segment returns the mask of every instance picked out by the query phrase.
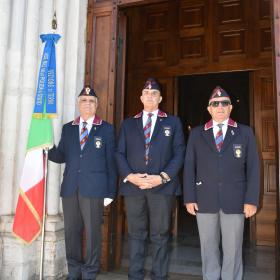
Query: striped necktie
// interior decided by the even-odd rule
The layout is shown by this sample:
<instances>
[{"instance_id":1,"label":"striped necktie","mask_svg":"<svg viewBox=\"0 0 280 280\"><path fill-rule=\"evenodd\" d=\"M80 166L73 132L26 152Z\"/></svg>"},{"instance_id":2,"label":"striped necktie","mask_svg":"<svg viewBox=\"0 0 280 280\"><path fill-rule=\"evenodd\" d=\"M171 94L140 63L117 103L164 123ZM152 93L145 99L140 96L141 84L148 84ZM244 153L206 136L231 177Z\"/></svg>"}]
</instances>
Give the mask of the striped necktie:
<instances>
[{"instance_id":1,"label":"striped necktie","mask_svg":"<svg viewBox=\"0 0 280 280\"><path fill-rule=\"evenodd\" d=\"M223 142L223 135L222 128L223 124L218 124L219 129L216 135L215 140L216 146L218 151L219 151L220 153L221 149Z\"/></svg>"},{"instance_id":2,"label":"striped necktie","mask_svg":"<svg viewBox=\"0 0 280 280\"><path fill-rule=\"evenodd\" d=\"M152 118L153 114L151 113L149 113L148 116L148 118L145 125L143 129L144 130L145 144L145 159L147 165L148 163L148 159L149 149L151 137L151 132Z\"/></svg>"},{"instance_id":3,"label":"striped necktie","mask_svg":"<svg viewBox=\"0 0 280 280\"><path fill-rule=\"evenodd\" d=\"M83 122L83 126L81 130L80 137L80 143L81 149L82 151L88 138L88 135L87 122Z\"/></svg>"}]
</instances>

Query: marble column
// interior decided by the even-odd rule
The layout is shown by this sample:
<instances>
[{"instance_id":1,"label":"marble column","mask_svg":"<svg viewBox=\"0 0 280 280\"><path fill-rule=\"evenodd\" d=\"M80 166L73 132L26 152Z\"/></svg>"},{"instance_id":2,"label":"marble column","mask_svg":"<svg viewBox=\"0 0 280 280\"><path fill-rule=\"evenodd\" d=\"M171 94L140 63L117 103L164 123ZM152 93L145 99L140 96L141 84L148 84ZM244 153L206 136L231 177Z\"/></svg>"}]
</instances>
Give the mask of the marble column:
<instances>
[{"instance_id":1,"label":"marble column","mask_svg":"<svg viewBox=\"0 0 280 280\"><path fill-rule=\"evenodd\" d=\"M0 72L0 130L1 134L0 141L0 271L1 279L14 280L33 279L37 277L39 272L39 266L40 238L27 247L18 241L11 233L13 218L17 201L19 182L25 155L29 126L34 103L39 66L43 48L39 34L52 32L51 27L53 8L53 1L37 0L2 0L0 4L1 25L0 52L1 65ZM58 118L53 121L55 142L58 143L60 136L62 124L74 119L76 110L75 103L77 94L83 86L85 61L85 41L87 9L87 0L60 0L55 2L58 22L57 33L62 36L57 45L57 96ZM47 201L47 213L45 237L44 274L44 279L57 279L67 273L66 268L64 242L63 219L60 202L59 194L62 166L50 163L49 167Z\"/></svg>"}]
</instances>

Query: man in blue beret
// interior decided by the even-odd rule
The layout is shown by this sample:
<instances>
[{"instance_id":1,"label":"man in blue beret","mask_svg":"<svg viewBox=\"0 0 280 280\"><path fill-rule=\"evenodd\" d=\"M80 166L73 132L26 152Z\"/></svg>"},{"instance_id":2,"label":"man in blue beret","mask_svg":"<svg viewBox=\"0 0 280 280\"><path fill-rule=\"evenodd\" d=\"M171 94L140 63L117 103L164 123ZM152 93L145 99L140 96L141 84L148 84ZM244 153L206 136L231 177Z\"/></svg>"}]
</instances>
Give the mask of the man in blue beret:
<instances>
[{"instance_id":1,"label":"man in blue beret","mask_svg":"<svg viewBox=\"0 0 280 280\"><path fill-rule=\"evenodd\" d=\"M114 198L116 194L116 182L117 178L116 169L114 158L115 148L115 139L113 126L96 115L96 111L98 106L98 99L94 90L89 86L85 86L79 95L78 100L78 105L80 116L63 126L62 131L61 138L58 146L53 148L49 152L49 159L54 162L59 163L65 163L65 169L61 186L61 192L63 211L64 215L66 258L68 266L68 280L86 279L95 280L100 267L101 243L101 228L103 217L103 208L109 204ZM85 231L86 245L86 255L83 259L82 252L82 242L83 230Z\"/></svg>"},{"instance_id":2,"label":"man in blue beret","mask_svg":"<svg viewBox=\"0 0 280 280\"><path fill-rule=\"evenodd\" d=\"M230 98L226 91L220 87L216 87L209 98L208 111L213 118L204 125L192 129L188 141L184 169L184 200L188 213L196 215L200 238L201 248L203 280L239 280L243 279L242 251L244 218L250 218L256 213L259 200L260 177L259 168L259 158L255 138L251 128L236 122L230 118L232 107ZM221 254L219 249L221 239L222 243L223 257L221 263Z\"/></svg>"},{"instance_id":3,"label":"man in blue beret","mask_svg":"<svg viewBox=\"0 0 280 280\"><path fill-rule=\"evenodd\" d=\"M168 276L168 262L169 258L168 245L171 217L175 196L181 194L180 181L179 183L178 173L183 163L184 157L185 146L181 123L179 118L167 114L159 109L159 105L162 99L160 84L153 78L149 78L144 85L140 99L143 105L143 111L132 117L125 120L122 124L118 143L118 147L116 155L117 163L122 181L120 188L120 194L124 196L128 227L130 254L130 261L128 279L133 280L144 280L144 264L146 253L146 243L148 236L148 232L153 247L151 279L156 280L166 280Z\"/></svg>"}]
</instances>

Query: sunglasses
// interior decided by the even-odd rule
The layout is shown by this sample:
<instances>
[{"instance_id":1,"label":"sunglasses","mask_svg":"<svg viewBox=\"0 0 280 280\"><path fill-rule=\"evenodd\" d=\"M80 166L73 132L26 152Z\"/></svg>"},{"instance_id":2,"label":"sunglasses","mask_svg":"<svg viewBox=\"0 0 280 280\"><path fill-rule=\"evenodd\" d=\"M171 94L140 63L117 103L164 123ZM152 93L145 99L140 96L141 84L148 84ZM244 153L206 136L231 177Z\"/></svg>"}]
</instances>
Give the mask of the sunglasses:
<instances>
[{"instance_id":1,"label":"sunglasses","mask_svg":"<svg viewBox=\"0 0 280 280\"><path fill-rule=\"evenodd\" d=\"M213 101L208 104L213 107L218 107L219 105L219 103L222 107L226 107L232 104L231 103L229 100L225 100L221 101Z\"/></svg>"}]
</instances>

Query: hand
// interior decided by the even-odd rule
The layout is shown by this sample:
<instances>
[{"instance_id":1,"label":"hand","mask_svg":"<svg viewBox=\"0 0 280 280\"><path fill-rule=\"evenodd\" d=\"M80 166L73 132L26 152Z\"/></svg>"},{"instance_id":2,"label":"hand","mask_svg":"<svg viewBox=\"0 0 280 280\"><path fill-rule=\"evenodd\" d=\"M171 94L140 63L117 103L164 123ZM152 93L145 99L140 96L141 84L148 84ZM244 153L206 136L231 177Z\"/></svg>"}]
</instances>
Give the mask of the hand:
<instances>
[{"instance_id":1,"label":"hand","mask_svg":"<svg viewBox=\"0 0 280 280\"><path fill-rule=\"evenodd\" d=\"M257 210L257 207L255 205L249 204L244 204L244 210L243 212L245 216L245 218L249 218L256 214Z\"/></svg>"},{"instance_id":2,"label":"hand","mask_svg":"<svg viewBox=\"0 0 280 280\"><path fill-rule=\"evenodd\" d=\"M196 211L198 211L198 207L197 203L186 203L186 206L185 204L188 213L190 213L192 215L196 215Z\"/></svg>"},{"instance_id":3,"label":"hand","mask_svg":"<svg viewBox=\"0 0 280 280\"><path fill-rule=\"evenodd\" d=\"M147 178L148 174L146 173L132 173L130 174L126 177L128 181L135 185L139 187L142 186L140 187L146 188L148 187Z\"/></svg>"},{"instance_id":4,"label":"hand","mask_svg":"<svg viewBox=\"0 0 280 280\"><path fill-rule=\"evenodd\" d=\"M104 198L104 205L105 207L109 205L113 200L114 199L108 198Z\"/></svg>"},{"instance_id":5,"label":"hand","mask_svg":"<svg viewBox=\"0 0 280 280\"><path fill-rule=\"evenodd\" d=\"M146 177L146 181L144 185L138 186L142 189L149 189L157 186L161 184L162 184L162 180L160 176L161 175L147 175Z\"/></svg>"}]
</instances>

